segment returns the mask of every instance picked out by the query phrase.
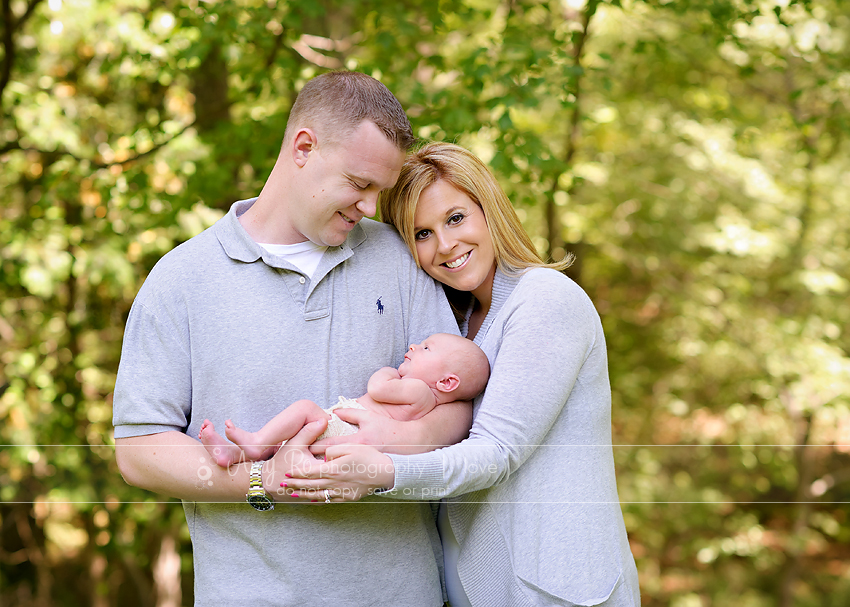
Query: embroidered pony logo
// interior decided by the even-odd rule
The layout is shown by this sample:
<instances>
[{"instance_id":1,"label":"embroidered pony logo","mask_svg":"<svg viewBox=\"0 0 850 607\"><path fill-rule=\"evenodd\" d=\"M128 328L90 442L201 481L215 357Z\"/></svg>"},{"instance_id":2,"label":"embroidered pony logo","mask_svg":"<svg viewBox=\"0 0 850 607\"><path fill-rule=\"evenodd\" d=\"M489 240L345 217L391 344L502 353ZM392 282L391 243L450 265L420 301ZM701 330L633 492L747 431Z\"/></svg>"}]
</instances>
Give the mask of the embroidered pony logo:
<instances>
[{"instance_id":1,"label":"embroidered pony logo","mask_svg":"<svg viewBox=\"0 0 850 607\"><path fill-rule=\"evenodd\" d=\"M384 307L381 301L381 297L379 297L376 302L377 309L378 313L382 315L384 311Z\"/></svg>"}]
</instances>

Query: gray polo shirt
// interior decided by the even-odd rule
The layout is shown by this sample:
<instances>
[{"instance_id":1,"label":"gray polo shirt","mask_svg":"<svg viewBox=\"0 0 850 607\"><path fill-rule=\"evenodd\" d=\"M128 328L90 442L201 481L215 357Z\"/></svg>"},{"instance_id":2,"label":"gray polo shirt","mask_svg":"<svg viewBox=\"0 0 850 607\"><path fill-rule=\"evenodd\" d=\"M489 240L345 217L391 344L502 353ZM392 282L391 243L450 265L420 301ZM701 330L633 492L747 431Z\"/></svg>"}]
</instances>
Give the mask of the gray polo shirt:
<instances>
[{"instance_id":1,"label":"gray polo shirt","mask_svg":"<svg viewBox=\"0 0 850 607\"><path fill-rule=\"evenodd\" d=\"M363 219L343 245L327 250L312 281L284 260L263 250L246 233L237 219L255 200L235 203L228 214L208 230L169 252L153 269L136 298L127 323L114 398L115 437L120 438L177 430L195 438L206 417L221 429L228 418L247 430L255 431L290 403L306 397L325 407L335 403L340 395L355 397L365 393L369 377L378 367L400 365L408 345L437 332L457 333L457 327L440 286L416 267L403 242L389 226ZM435 556L439 541L428 504L380 502L379 498L367 498L356 504L279 504L272 513L258 513L246 504L183 503L194 548L196 605L241 604L442 605L442 598ZM203 464L199 461L199 483L203 482Z\"/></svg>"}]
</instances>

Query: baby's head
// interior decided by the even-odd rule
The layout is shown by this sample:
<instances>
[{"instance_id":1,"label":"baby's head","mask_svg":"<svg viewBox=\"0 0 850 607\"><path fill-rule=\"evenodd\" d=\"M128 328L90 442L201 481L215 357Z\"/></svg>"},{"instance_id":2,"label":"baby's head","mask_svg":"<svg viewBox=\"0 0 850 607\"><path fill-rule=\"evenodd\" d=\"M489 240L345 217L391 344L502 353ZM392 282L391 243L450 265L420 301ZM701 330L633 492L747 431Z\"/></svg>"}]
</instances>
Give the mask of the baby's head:
<instances>
[{"instance_id":1,"label":"baby's head","mask_svg":"<svg viewBox=\"0 0 850 607\"><path fill-rule=\"evenodd\" d=\"M443 395L439 402L448 402L458 400L471 400L483 390L489 378L489 362L483 351L470 340L455 335L440 333L426 338L421 344L411 345L403 363L398 369L401 377L412 377L425 381L429 386Z\"/></svg>"}]
</instances>

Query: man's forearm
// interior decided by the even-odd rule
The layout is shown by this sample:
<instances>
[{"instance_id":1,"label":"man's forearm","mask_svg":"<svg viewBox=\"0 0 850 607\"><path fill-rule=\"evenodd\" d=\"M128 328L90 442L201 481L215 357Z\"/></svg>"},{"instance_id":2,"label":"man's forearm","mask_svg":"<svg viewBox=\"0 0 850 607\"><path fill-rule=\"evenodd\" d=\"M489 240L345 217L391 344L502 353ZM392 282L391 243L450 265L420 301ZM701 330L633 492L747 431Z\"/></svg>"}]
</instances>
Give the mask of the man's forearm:
<instances>
[{"instance_id":1,"label":"man's forearm","mask_svg":"<svg viewBox=\"0 0 850 607\"><path fill-rule=\"evenodd\" d=\"M215 464L202 444L180 432L173 431L137 437L116 439L116 459L122 475L127 483L165 496L194 501L221 502L233 502L244 500L248 485L248 464L241 464L225 469Z\"/></svg>"},{"instance_id":2,"label":"man's forearm","mask_svg":"<svg viewBox=\"0 0 850 607\"><path fill-rule=\"evenodd\" d=\"M116 459L122 475L128 484L152 491L159 494L189 501L208 502L237 502L244 501L249 488L249 476L250 462L235 464L227 468L220 467L212 460L202 443L180 432L173 431L130 438L116 439ZM284 494L280 487L280 482L293 467L314 464L315 460L306 448L327 426L323 420L307 425L269 460L263 465L263 483L268 494L276 501L297 501Z\"/></svg>"}]
</instances>

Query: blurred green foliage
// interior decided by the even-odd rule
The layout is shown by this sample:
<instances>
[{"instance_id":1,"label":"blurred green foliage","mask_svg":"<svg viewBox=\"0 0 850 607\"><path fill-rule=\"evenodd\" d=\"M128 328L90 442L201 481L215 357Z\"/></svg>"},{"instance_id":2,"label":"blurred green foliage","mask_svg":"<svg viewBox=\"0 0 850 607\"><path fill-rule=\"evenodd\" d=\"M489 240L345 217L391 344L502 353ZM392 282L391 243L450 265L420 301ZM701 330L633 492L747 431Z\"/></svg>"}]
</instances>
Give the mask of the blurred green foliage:
<instances>
[{"instance_id":1,"label":"blurred green foliage","mask_svg":"<svg viewBox=\"0 0 850 607\"><path fill-rule=\"evenodd\" d=\"M400 97L420 138L457 141L481 155L494 168L542 254L556 259L571 251L578 261L569 271L597 303L606 330L614 396L614 439L621 499L640 574L644 606L837 606L850 604L850 357L850 281L850 14L841 0L596 0L286 1L2 0L0 89L0 472L0 594L4 605L188 605L192 603L191 548L180 505L123 484L114 462L110 401L127 313L138 288L159 256L213 223L235 200L256 195L274 163L292 99L306 80L326 69L352 68L376 76Z\"/></svg>"}]
</instances>

